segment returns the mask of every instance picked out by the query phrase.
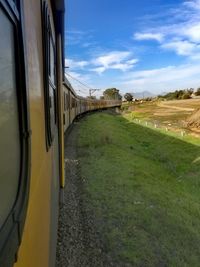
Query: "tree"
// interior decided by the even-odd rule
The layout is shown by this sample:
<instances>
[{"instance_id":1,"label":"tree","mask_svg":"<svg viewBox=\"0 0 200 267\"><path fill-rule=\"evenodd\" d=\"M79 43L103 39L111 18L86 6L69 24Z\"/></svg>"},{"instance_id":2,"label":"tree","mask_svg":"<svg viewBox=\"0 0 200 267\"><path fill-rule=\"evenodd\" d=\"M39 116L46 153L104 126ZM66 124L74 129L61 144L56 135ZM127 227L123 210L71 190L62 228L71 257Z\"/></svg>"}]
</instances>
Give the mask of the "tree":
<instances>
[{"instance_id":1,"label":"tree","mask_svg":"<svg viewBox=\"0 0 200 267\"><path fill-rule=\"evenodd\" d=\"M182 99L190 99L191 98L191 94L188 92L187 92L182 95Z\"/></svg>"},{"instance_id":2,"label":"tree","mask_svg":"<svg viewBox=\"0 0 200 267\"><path fill-rule=\"evenodd\" d=\"M192 88L188 89L185 89L177 90L173 92L170 92L165 95L162 96L162 98L164 98L168 100L179 99L187 99L191 98L191 96L193 93L194 89ZM200 90L199 93L200 95Z\"/></svg>"},{"instance_id":3,"label":"tree","mask_svg":"<svg viewBox=\"0 0 200 267\"><path fill-rule=\"evenodd\" d=\"M123 97L119 94L119 90L115 88L110 88L106 89L103 93L104 99L109 100L114 100L112 99L121 100L122 98Z\"/></svg>"},{"instance_id":4,"label":"tree","mask_svg":"<svg viewBox=\"0 0 200 267\"><path fill-rule=\"evenodd\" d=\"M131 102L133 99L133 95L130 93L126 93L124 96L125 99L129 102Z\"/></svg>"},{"instance_id":5,"label":"tree","mask_svg":"<svg viewBox=\"0 0 200 267\"><path fill-rule=\"evenodd\" d=\"M194 88L189 88L191 89L187 89L188 93L190 93L191 96L194 92Z\"/></svg>"},{"instance_id":6,"label":"tree","mask_svg":"<svg viewBox=\"0 0 200 267\"><path fill-rule=\"evenodd\" d=\"M196 96L199 96L200 94L200 89L199 87L195 93Z\"/></svg>"}]
</instances>

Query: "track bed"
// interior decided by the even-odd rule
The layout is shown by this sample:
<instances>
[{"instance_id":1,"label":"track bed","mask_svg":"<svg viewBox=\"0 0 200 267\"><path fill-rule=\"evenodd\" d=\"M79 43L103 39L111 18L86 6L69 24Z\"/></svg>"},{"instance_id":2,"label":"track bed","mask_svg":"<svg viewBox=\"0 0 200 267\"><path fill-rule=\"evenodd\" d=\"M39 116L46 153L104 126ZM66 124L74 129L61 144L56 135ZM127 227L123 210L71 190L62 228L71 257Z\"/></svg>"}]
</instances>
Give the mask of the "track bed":
<instances>
[{"instance_id":1,"label":"track bed","mask_svg":"<svg viewBox=\"0 0 200 267\"><path fill-rule=\"evenodd\" d=\"M131 265L112 261L114 260L107 255L105 247L98 230L95 226L95 217L87 206L87 195L84 190L84 179L80 174L79 162L77 155L77 138L79 130L79 122L75 122L71 129L65 137L65 152L66 176L66 184L64 194L64 202L60 209L59 224L57 251L57 259L56 266L59 267L122 267L128 267Z\"/></svg>"}]
</instances>

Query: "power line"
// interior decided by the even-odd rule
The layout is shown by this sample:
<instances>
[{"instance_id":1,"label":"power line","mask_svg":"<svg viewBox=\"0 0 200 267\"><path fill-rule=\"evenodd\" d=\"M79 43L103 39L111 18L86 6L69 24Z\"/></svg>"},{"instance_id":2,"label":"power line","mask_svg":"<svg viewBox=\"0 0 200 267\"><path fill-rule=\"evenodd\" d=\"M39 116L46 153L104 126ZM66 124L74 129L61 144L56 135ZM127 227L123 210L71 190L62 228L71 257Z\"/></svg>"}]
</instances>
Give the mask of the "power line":
<instances>
[{"instance_id":1,"label":"power line","mask_svg":"<svg viewBox=\"0 0 200 267\"><path fill-rule=\"evenodd\" d=\"M73 79L78 82L82 85L91 90L93 89L88 85L87 84L82 82L68 73L66 72L64 73Z\"/></svg>"},{"instance_id":2,"label":"power line","mask_svg":"<svg viewBox=\"0 0 200 267\"><path fill-rule=\"evenodd\" d=\"M89 89L89 94L91 97L91 94L97 91L101 91L104 89L96 89L92 88L88 85L85 83L84 83L78 79L74 77L70 74L66 72L64 73L69 76L71 78L77 82L82 86L87 87L85 88ZM86 94L88 93L81 91L83 90L77 89L78 91L84 93L82 94Z\"/></svg>"},{"instance_id":3,"label":"power line","mask_svg":"<svg viewBox=\"0 0 200 267\"><path fill-rule=\"evenodd\" d=\"M86 92L81 90L82 89L76 89L76 91L80 92L85 95L87 95L87 93Z\"/></svg>"}]
</instances>

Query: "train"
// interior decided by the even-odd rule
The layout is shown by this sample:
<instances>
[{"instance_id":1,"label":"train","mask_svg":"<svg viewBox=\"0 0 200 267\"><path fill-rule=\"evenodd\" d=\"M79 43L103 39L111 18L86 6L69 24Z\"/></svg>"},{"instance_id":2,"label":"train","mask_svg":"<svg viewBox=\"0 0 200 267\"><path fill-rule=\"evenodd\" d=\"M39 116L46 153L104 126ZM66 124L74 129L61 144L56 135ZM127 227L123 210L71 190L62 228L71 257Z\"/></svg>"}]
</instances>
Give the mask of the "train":
<instances>
[{"instance_id":1,"label":"train","mask_svg":"<svg viewBox=\"0 0 200 267\"><path fill-rule=\"evenodd\" d=\"M86 112L103 108L121 106L121 100L94 100L78 96L65 76L64 28L65 5L64 0L0 0L0 31L1 35L0 46L0 267L55 267L58 219L59 203L65 183L64 140L65 133L76 117Z\"/></svg>"}]
</instances>

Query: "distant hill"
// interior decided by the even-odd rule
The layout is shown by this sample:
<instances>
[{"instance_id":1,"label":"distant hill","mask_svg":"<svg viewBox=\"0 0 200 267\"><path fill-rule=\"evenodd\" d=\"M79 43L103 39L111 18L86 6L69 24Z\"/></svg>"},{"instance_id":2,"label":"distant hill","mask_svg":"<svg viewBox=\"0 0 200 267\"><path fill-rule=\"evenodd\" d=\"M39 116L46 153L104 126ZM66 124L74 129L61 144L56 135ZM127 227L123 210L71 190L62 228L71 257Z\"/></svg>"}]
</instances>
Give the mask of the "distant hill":
<instances>
[{"instance_id":1,"label":"distant hill","mask_svg":"<svg viewBox=\"0 0 200 267\"><path fill-rule=\"evenodd\" d=\"M157 96L152 93L148 91L144 91L142 92L134 92L132 93L134 98L139 99L150 97L154 97Z\"/></svg>"}]
</instances>

